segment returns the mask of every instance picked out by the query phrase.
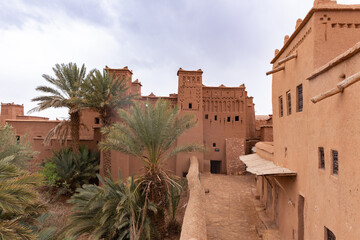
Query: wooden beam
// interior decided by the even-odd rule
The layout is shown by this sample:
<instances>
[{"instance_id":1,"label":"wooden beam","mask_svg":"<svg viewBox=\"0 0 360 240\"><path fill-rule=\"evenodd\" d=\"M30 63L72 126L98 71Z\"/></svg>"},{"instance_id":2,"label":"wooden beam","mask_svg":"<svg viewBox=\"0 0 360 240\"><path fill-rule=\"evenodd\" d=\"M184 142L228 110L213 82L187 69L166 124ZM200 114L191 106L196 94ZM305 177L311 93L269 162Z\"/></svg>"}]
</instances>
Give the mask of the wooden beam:
<instances>
[{"instance_id":1,"label":"wooden beam","mask_svg":"<svg viewBox=\"0 0 360 240\"><path fill-rule=\"evenodd\" d=\"M337 88L338 88L342 91L346 88L358 81L360 80L360 72L357 73L344 80L337 84Z\"/></svg>"},{"instance_id":2,"label":"wooden beam","mask_svg":"<svg viewBox=\"0 0 360 240\"><path fill-rule=\"evenodd\" d=\"M286 62L292 59L297 58L297 53L295 53L289 56L284 58L285 59L279 60L278 65L282 65L281 64Z\"/></svg>"},{"instance_id":3,"label":"wooden beam","mask_svg":"<svg viewBox=\"0 0 360 240\"><path fill-rule=\"evenodd\" d=\"M285 69L285 66L280 66L282 67L278 67L272 70L267 72L266 75L268 75L281 71Z\"/></svg>"},{"instance_id":4,"label":"wooden beam","mask_svg":"<svg viewBox=\"0 0 360 240\"><path fill-rule=\"evenodd\" d=\"M344 91L344 89L357 82L360 81L360 72L359 72L355 74L337 84L336 87L331 89L312 98L311 101L314 103L316 103L324 99L332 96L336 94Z\"/></svg>"}]
</instances>

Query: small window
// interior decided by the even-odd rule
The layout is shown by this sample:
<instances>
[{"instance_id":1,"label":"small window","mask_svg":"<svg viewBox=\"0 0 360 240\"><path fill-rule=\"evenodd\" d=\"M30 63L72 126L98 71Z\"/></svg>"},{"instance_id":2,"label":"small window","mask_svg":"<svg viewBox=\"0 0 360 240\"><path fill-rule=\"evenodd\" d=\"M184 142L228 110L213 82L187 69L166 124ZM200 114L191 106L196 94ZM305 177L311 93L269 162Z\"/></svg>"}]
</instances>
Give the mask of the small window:
<instances>
[{"instance_id":1,"label":"small window","mask_svg":"<svg viewBox=\"0 0 360 240\"><path fill-rule=\"evenodd\" d=\"M297 112L302 112L303 110L303 88L302 84L301 84L297 86Z\"/></svg>"},{"instance_id":2,"label":"small window","mask_svg":"<svg viewBox=\"0 0 360 240\"><path fill-rule=\"evenodd\" d=\"M205 119L208 119L208 114L205 114Z\"/></svg>"},{"instance_id":3,"label":"small window","mask_svg":"<svg viewBox=\"0 0 360 240\"><path fill-rule=\"evenodd\" d=\"M319 147L318 149L319 151L319 168L321 169L325 169L325 162L324 153L324 149L323 147Z\"/></svg>"},{"instance_id":4,"label":"small window","mask_svg":"<svg viewBox=\"0 0 360 240\"><path fill-rule=\"evenodd\" d=\"M239 116L235 116L235 121L239 121Z\"/></svg>"},{"instance_id":5,"label":"small window","mask_svg":"<svg viewBox=\"0 0 360 240\"><path fill-rule=\"evenodd\" d=\"M333 163L332 170L332 174L334 175L338 175L339 168L338 163L338 151L334 150L332 150L332 165Z\"/></svg>"},{"instance_id":6,"label":"small window","mask_svg":"<svg viewBox=\"0 0 360 240\"><path fill-rule=\"evenodd\" d=\"M283 117L283 99L281 95L279 98L279 116L282 117Z\"/></svg>"},{"instance_id":7,"label":"small window","mask_svg":"<svg viewBox=\"0 0 360 240\"><path fill-rule=\"evenodd\" d=\"M292 110L291 103L291 95L290 91L288 92L287 93L287 114L290 115L291 115Z\"/></svg>"},{"instance_id":8,"label":"small window","mask_svg":"<svg viewBox=\"0 0 360 240\"><path fill-rule=\"evenodd\" d=\"M332 231L325 227L325 239L328 240L336 240L336 236L335 235Z\"/></svg>"},{"instance_id":9,"label":"small window","mask_svg":"<svg viewBox=\"0 0 360 240\"><path fill-rule=\"evenodd\" d=\"M16 138L17 142L20 142L20 136L17 135Z\"/></svg>"},{"instance_id":10,"label":"small window","mask_svg":"<svg viewBox=\"0 0 360 240\"><path fill-rule=\"evenodd\" d=\"M227 122L230 122L231 121L231 117L227 117Z\"/></svg>"},{"instance_id":11,"label":"small window","mask_svg":"<svg viewBox=\"0 0 360 240\"><path fill-rule=\"evenodd\" d=\"M192 109L192 103L189 103L189 109Z\"/></svg>"},{"instance_id":12,"label":"small window","mask_svg":"<svg viewBox=\"0 0 360 240\"><path fill-rule=\"evenodd\" d=\"M213 147L216 147L216 143L213 143Z\"/></svg>"},{"instance_id":13,"label":"small window","mask_svg":"<svg viewBox=\"0 0 360 240\"><path fill-rule=\"evenodd\" d=\"M96 125L97 124L100 124L100 120L97 116L94 121Z\"/></svg>"},{"instance_id":14,"label":"small window","mask_svg":"<svg viewBox=\"0 0 360 240\"><path fill-rule=\"evenodd\" d=\"M215 115L214 118L215 122L217 119L217 115Z\"/></svg>"},{"instance_id":15,"label":"small window","mask_svg":"<svg viewBox=\"0 0 360 240\"><path fill-rule=\"evenodd\" d=\"M219 148L215 148L215 152L220 152L220 149Z\"/></svg>"}]
</instances>

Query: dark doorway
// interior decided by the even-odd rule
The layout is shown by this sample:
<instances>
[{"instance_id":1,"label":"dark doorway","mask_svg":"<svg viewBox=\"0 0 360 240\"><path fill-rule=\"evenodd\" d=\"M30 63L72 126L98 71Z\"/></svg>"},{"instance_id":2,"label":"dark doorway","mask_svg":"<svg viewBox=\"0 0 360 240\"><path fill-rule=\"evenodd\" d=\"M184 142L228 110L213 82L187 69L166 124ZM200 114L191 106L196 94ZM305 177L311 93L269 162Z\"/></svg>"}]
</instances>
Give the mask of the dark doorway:
<instances>
[{"instance_id":1,"label":"dark doorway","mask_svg":"<svg viewBox=\"0 0 360 240\"><path fill-rule=\"evenodd\" d=\"M304 206L305 198L303 196L299 195L298 200L298 240L304 240Z\"/></svg>"},{"instance_id":2,"label":"dark doorway","mask_svg":"<svg viewBox=\"0 0 360 240\"><path fill-rule=\"evenodd\" d=\"M211 167L210 172L216 174L220 174L221 168L221 161L214 160L210 160L210 165L211 163L210 169Z\"/></svg>"}]
</instances>

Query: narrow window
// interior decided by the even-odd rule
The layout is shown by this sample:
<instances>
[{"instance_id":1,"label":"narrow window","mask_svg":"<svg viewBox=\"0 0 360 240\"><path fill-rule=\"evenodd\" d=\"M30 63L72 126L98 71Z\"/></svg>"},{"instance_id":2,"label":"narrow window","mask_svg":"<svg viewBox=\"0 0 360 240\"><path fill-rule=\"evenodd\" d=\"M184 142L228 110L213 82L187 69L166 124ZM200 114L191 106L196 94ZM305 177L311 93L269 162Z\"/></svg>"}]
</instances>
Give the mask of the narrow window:
<instances>
[{"instance_id":1,"label":"narrow window","mask_svg":"<svg viewBox=\"0 0 360 240\"><path fill-rule=\"evenodd\" d=\"M18 142L20 142L20 136L16 136L17 143Z\"/></svg>"},{"instance_id":2,"label":"narrow window","mask_svg":"<svg viewBox=\"0 0 360 240\"><path fill-rule=\"evenodd\" d=\"M297 86L297 110L298 112L302 112L303 110L303 89L302 84L301 84Z\"/></svg>"},{"instance_id":3,"label":"narrow window","mask_svg":"<svg viewBox=\"0 0 360 240\"><path fill-rule=\"evenodd\" d=\"M217 115L215 115L214 118L215 122L217 119Z\"/></svg>"},{"instance_id":4,"label":"narrow window","mask_svg":"<svg viewBox=\"0 0 360 240\"><path fill-rule=\"evenodd\" d=\"M328 240L336 240L336 236L335 235L332 231L325 227L325 239Z\"/></svg>"},{"instance_id":5,"label":"narrow window","mask_svg":"<svg viewBox=\"0 0 360 240\"><path fill-rule=\"evenodd\" d=\"M208 119L208 114L205 114L205 119Z\"/></svg>"},{"instance_id":6,"label":"narrow window","mask_svg":"<svg viewBox=\"0 0 360 240\"><path fill-rule=\"evenodd\" d=\"M227 117L227 122L230 122L231 121L231 117Z\"/></svg>"},{"instance_id":7,"label":"narrow window","mask_svg":"<svg viewBox=\"0 0 360 240\"><path fill-rule=\"evenodd\" d=\"M97 116L94 120L95 124L100 124L100 120Z\"/></svg>"},{"instance_id":8,"label":"narrow window","mask_svg":"<svg viewBox=\"0 0 360 240\"><path fill-rule=\"evenodd\" d=\"M339 168L338 163L338 151L334 150L332 150L332 164L333 162L332 171L333 175L338 175Z\"/></svg>"},{"instance_id":9,"label":"narrow window","mask_svg":"<svg viewBox=\"0 0 360 240\"><path fill-rule=\"evenodd\" d=\"M288 92L287 93L287 108L288 106L287 111L288 109L287 114L290 115L291 115L292 111L291 102L291 95L290 91Z\"/></svg>"},{"instance_id":10,"label":"narrow window","mask_svg":"<svg viewBox=\"0 0 360 240\"><path fill-rule=\"evenodd\" d=\"M239 116L235 116L235 121L239 121Z\"/></svg>"},{"instance_id":11,"label":"narrow window","mask_svg":"<svg viewBox=\"0 0 360 240\"><path fill-rule=\"evenodd\" d=\"M213 143L213 147L216 147L216 143Z\"/></svg>"},{"instance_id":12,"label":"narrow window","mask_svg":"<svg viewBox=\"0 0 360 240\"><path fill-rule=\"evenodd\" d=\"M283 117L283 100L281 95L279 98L279 105L280 117Z\"/></svg>"},{"instance_id":13,"label":"narrow window","mask_svg":"<svg viewBox=\"0 0 360 240\"><path fill-rule=\"evenodd\" d=\"M189 103L189 109L192 109L192 103Z\"/></svg>"},{"instance_id":14,"label":"narrow window","mask_svg":"<svg viewBox=\"0 0 360 240\"><path fill-rule=\"evenodd\" d=\"M325 169L325 165L324 152L324 148L322 147L317 148L319 149L319 168L321 169Z\"/></svg>"}]
</instances>

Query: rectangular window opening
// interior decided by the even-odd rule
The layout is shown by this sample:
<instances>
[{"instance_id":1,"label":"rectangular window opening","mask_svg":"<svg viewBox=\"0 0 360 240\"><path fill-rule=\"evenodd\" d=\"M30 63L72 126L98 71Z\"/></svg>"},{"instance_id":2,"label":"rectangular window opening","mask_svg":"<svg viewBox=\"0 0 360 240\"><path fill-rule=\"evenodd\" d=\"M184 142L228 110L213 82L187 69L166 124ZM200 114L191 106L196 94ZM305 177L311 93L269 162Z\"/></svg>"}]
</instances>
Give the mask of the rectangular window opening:
<instances>
[{"instance_id":1,"label":"rectangular window opening","mask_svg":"<svg viewBox=\"0 0 360 240\"><path fill-rule=\"evenodd\" d=\"M288 92L287 93L287 108L288 106L287 110L287 114L290 115L291 115L292 111L291 100L291 95L290 91Z\"/></svg>"},{"instance_id":2,"label":"rectangular window opening","mask_svg":"<svg viewBox=\"0 0 360 240\"><path fill-rule=\"evenodd\" d=\"M332 170L332 174L334 175L338 175L339 168L338 161L338 151L336 150L332 150L332 165L333 163Z\"/></svg>"},{"instance_id":3,"label":"rectangular window opening","mask_svg":"<svg viewBox=\"0 0 360 240\"><path fill-rule=\"evenodd\" d=\"M239 121L239 116L235 116L235 121Z\"/></svg>"},{"instance_id":4,"label":"rectangular window opening","mask_svg":"<svg viewBox=\"0 0 360 240\"><path fill-rule=\"evenodd\" d=\"M214 118L215 121L217 121L217 115L215 115Z\"/></svg>"},{"instance_id":5,"label":"rectangular window opening","mask_svg":"<svg viewBox=\"0 0 360 240\"><path fill-rule=\"evenodd\" d=\"M208 114L205 114L205 119L208 119Z\"/></svg>"},{"instance_id":6,"label":"rectangular window opening","mask_svg":"<svg viewBox=\"0 0 360 240\"><path fill-rule=\"evenodd\" d=\"M231 121L231 117L227 117L227 122L230 122Z\"/></svg>"},{"instance_id":7,"label":"rectangular window opening","mask_svg":"<svg viewBox=\"0 0 360 240\"><path fill-rule=\"evenodd\" d=\"M20 142L20 136L17 135L16 138L17 142Z\"/></svg>"},{"instance_id":8,"label":"rectangular window opening","mask_svg":"<svg viewBox=\"0 0 360 240\"><path fill-rule=\"evenodd\" d=\"M192 109L192 103L189 103L189 109Z\"/></svg>"},{"instance_id":9,"label":"rectangular window opening","mask_svg":"<svg viewBox=\"0 0 360 240\"><path fill-rule=\"evenodd\" d=\"M213 143L213 147L216 147L216 143Z\"/></svg>"},{"instance_id":10,"label":"rectangular window opening","mask_svg":"<svg viewBox=\"0 0 360 240\"><path fill-rule=\"evenodd\" d=\"M279 98L279 116L282 117L283 117L283 100L281 95Z\"/></svg>"},{"instance_id":11,"label":"rectangular window opening","mask_svg":"<svg viewBox=\"0 0 360 240\"><path fill-rule=\"evenodd\" d=\"M303 88L302 84L301 84L297 86L297 112L302 112L303 110Z\"/></svg>"},{"instance_id":12,"label":"rectangular window opening","mask_svg":"<svg viewBox=\"0 0 360 240\"><path fill-rule=\"evenodd\" d=\"M320 147L318 148L319 152L319 168L321 169L325 169L325 161L324 152L324 148L322 147Z\"/></svg>"},{"instance_id":13,"label":"rectangular window opening","mask_svg":"<svg viewBox=\"0 0 360 240\"><path fill-rule=\"evenodd\" d=\"M97 116L94 120L95 124L100 124L100 120Z\"/></svg>"}]
</instances>

